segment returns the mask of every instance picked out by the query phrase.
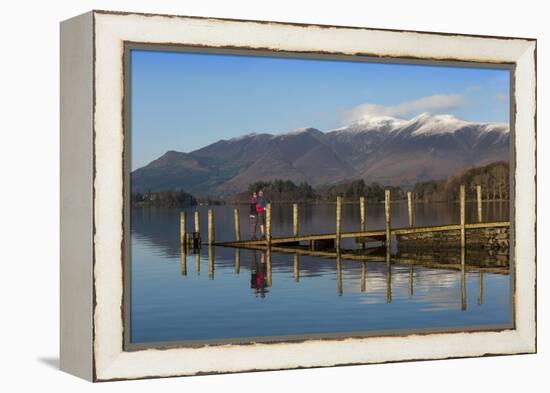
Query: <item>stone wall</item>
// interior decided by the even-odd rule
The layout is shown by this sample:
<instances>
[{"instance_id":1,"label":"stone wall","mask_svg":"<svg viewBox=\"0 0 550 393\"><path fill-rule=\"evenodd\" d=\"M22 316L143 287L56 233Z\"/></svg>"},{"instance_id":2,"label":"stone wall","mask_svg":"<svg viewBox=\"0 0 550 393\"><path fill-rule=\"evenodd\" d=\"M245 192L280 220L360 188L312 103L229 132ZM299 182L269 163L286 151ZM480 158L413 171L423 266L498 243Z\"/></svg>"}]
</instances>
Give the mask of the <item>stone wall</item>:
<instances>
[{"instance_id":1,"label":"stone wall","mask_svg":"<svg viewBox=\"0 0 550 393\"><path fill-rule=\"evenodd\" d=\"M399 250L427 248L432 249L460 248L460 230L454 230L452 231L445 231L425 233L417 233L397 236L397 245ZM508 252L509 246L509 228L492 228L466 229L466 247L469 249L480 249L491 250L497 252Z\"/></svg>"}]
</instances>

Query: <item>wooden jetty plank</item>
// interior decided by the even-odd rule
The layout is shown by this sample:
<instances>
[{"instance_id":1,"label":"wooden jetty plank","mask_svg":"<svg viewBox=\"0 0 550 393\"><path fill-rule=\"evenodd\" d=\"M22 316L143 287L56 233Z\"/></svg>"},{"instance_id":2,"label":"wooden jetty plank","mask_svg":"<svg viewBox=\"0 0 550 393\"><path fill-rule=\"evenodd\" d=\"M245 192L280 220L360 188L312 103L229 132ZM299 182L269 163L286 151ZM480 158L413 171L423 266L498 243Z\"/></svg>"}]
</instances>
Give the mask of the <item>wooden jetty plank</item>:
<instances>
[{"instance_id":1,"label":"wooden jetty plank","mask_svg":"<svg viewBox=\"0 0 550 393\"><path fill-rule=\"evenodd\" d=\"M437 226L396 228L391 229L391 234L396 235L404 235L416 233L424 233L444 231L454 231L462 229L460 224L451 224L447 225L441 225ZM326 233L324 234L316 234L273 238L271 238L271 244L293 243L314 240L336 239L336 233ZM383 241L386 236L386 230L374 230L372 231L364 231L344 232L340 233L340 238L370 238ZM510 226L510 221L501 221L497 222L470 223L465 225L466 230L472 229L495 228L499 227L506 228ZM215 245L224 246L233 246L264 245L268 242L265 240L243 240L239 241L217 242Z\"/></svg>"}]
</instances>

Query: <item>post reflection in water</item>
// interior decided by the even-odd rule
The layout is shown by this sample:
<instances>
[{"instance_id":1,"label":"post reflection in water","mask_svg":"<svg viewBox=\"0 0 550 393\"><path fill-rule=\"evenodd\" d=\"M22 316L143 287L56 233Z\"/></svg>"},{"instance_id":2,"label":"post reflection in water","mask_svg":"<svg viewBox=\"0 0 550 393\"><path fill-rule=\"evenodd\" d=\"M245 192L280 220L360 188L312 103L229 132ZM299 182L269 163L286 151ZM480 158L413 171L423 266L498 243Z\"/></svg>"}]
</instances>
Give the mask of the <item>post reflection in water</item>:
<instances>
[{"instance_id":1,"label":"post reflection in water","mask_svg":"<svg viewBox=\"0 0 550 393\"><path fill-rule=\"evenodd\" d=\"M185 276L187 275L187 259L186 248L184 244L182 243L180 247L181 261L181 274Z\"/></svg>"},{"instance_id":2,"label":"post reflection in water","mask_svg":"<svg viewBox=\"0 0 550 393\"><path fill-rule=\"evenodd\" d=\"M195 264L195 268L197 275L200 275L200 251L199 253L196 249L194 252L196 253L195 256L196 260Z\"/></svg>"},{"instance_id":3,"label":"post reflection in water","mask_svg":"<svg viewBox=\"0 0 550 393\"><path fill-rule=\"evenodd\" d=\"M366 263L367 262L363 261L360 263L362 264L361 277L361 292L366 292Z\"/></svg>"},{"instance_id":4,"label":"post reflection in water","mask_svg":"<svg viewBox=\"0 0 550 393\"><path fill-rule=\"evenodd\" d=\"M250 262L251 281L250 282L251 287L254 291L254 295L264 298L269 291L267 289L270 285L268 282L268 269L267 264L265 260L265 253L261 252L260 262L258 264L257 252L253 250L252 254L252 258Z\"/></svg>"},{"instance_id":5,"label":"post reflection in water","mask_svg":"<svg viewBox=\"0 0 550 393\"><path fill-rule=\"evenodd\" d=\"M299 282L299 274L300 276L299 269L299 258L298 254L295 254L294 257L294 280L295 282Z\"/></svg>"},{"instance_id":6,"label":"post reflection in water","mask_svg":"<svg viewBox=\"0 0 550 393\"><path fill-rule=\"evenodd\" d=\"M264 259L265 257L267 268L267 282L268 286L272 287L272 274L271 255L271 250L268 246L266 253L262 253L262 259Z\"/></svg>"},{"instance_id":7,"label":"post reflection in water","mask_svg":"<svg viewBox=\"0 0 550 393\"><path fill-rule=\"evenodd\" d=\"M408 285L409 283L408 290L408 296L411 297L413 296L414 292L414 267L415 266L411 265L409 267L409 280Z\"/></svg>"},{"instance_id":8,"label":"post reflection in water","mask_svg":"<svg viewBox=\"0 0 550 393\"><path fill-rule=\"evenodd\" d=\"M209 279L213 280L214 278L214 260L215 258L214 247L210 245L209 247L208 245L208 251L209 271Z\"/></svg>"},{"instance_id":9,"label":"post reflection in water","mask_svg":"<svg viewBox=\"0 0 550 393\"><path fill-rule=\"evenodd\" d=\"M342 296L343 292L342 275L341 256L340 252L337 252L336 268L337 272L337 291L339 296Z\"/></svg>"},{"instance_id":10,"label":"post reflection in water","mask_svg":"<svg viewBox=\"0 0 550 393\"><path fill-rule=\"evenodd\" d=\"M240 250L241 249L237 248L235 250L235 273L238 274L240 273Z\"/></svg>"},{"instance_id":11,"label":"post reflection in water","mask_svg":"<svg viewBox=\"0 0 550 393\"><path fill-rule=\"evenodd\" d=\"M477 298L478 305L482 305L483 303L483 273L484 272L480 271L478 273L478 300Z\"/></svg>"},{"instance_id":12,"label":"post reflection in water","mask_svg":"<svg viewBox=\"0 0 550 393\"><path fill-rule=\"evenodd\" d=\"M390 304L392 300L391 283L391 277L392 273L391 268L391 254L389 249L387 249L386 252L386 303Z\"/></svg>"},{"instance_id":13,"label":"post reflection in water","mask_svg":"<svg viewBox=\"0 0 550 393\"><path fill-rule=\"evenodd\" d=\"M465 248L461 248L461 308L464 312L465 311L467 307L466 300L466 275L465 254Z\"/></svg>"}]
</instances>

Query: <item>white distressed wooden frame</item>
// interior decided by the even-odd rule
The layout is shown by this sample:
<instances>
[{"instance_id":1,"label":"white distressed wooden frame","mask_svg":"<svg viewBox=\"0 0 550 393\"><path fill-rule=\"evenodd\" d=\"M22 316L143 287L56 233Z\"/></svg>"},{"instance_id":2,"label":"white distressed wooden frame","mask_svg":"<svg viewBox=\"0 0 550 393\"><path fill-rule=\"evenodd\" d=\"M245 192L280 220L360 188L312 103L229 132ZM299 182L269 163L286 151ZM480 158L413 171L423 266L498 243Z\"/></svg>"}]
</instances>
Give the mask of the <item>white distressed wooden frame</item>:
<instances>
[{"instance_id":1,"label":"white distressed wooden frame","mask_svg":"<svg viewBox=\"0 0 550 393\"><path fill-rule=\"evenodd\" d=\"M506 354L533 353L536 347L536 40L529 39L488 37L249 21L118 13L94 11L61 23L61 369L92 381L307 367ZM270 50L306 53L331 53L343 55L369 55L386 57L515 64L514 82L515 116L515 185L514 192L515 329L493 332L440 333L394 337L352 338L285 343L207 346L196 348L151 349L123 351L123 145L123 60L124 42Z\"/></svg>"}]
</instances>

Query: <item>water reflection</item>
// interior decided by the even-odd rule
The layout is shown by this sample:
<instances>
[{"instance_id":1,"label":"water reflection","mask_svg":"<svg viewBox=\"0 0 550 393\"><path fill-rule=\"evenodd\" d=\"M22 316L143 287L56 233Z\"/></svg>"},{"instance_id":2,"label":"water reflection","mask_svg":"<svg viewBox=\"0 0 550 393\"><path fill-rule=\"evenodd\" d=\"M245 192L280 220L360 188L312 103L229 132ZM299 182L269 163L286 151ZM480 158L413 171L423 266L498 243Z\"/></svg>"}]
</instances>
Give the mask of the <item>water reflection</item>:
<instances>
[{"instance_id":1,"label":"water reflection","mask_svg":"<svg viewBox=\"0 0 550 393\"><path fill-rule=\"evenodd\" d=\"M266 254L262 252L260 257L260 261L258 264L257 251L252 252L252 257L250 265L250 270L251 276L250 285L254 292L255 296L260 296L258 297L264 298L269 291L267 288L271 285L268 282L268 266L266 262Z\"/></svg>"},{"instance_id":2,"label":"water reflection","mask_svg":"<svg viewBox=\"0 0 550 393\"><path fill-rule=\"evenodd\" d=\"M489 252L473 252L473 257L467 258L468 250L462 249L454 253L446 252L444 257L435 252L425 253L404 253L393 255L386 248L379 248L385 252L383 257L375 254L350 259L360 266L360 293L367 293L367 274L368 264L375 264L384 261L385 301L388 304L392 302L392 266L407 266L407 292L408 298L414 298L415 274L415 266L447 271L460 271L460 296L461 308L464 312L467 308L466 279L468 272L477 272L477 305L483 305L483 276L484 272L503 275L509 275L509 268L507 263L503 262L501 254L498 259ZM241 252L245 252L250 258L249 268L251 276L250 284L256 296L264 298L268 292L268 288L272 286L272 254L271 247L260 247L249 251L238 248L234 249L234 275L240 274ZM330 253L326 252L324 259L317 264L329 264L320 267L330 270L332 262L336 273L336 289L338 297L344 295L343 259L356 256L339 252L334 252L331 259ZM208 276L209 280L215 280L216 260L216 246L207 246ZM294 283L300 283L300 255L294 252L292 256L292 275ZM187 276L187 257L190 250L182 246L180 249L181 275ZM201 255L199 249L194 255L196 262L196 272L200 275ZM287 251L291 253L297 250ZM401 273L406 274L403 269Z\"/></svg>"},{"instance_id":3,"label":"water reflection","mask_svg":"<svg viewBox=\"0 0 550 393\"><path fill-rule=\"evenodd\" d=\"M368 255L353 255L343 243L344 251L311 256L304 250L282 250L278 247L253 249L237 249L212 246L199 249L184 249L179 242L179 211L167 209L134 209L132 217L132 259L131 342L171 341L348 332L377 332L395 329L455 328L492 325L507 326L511 323L510 290L508 255L499 252L455 251L440 250L429 254L393 249L388 254L384 246ZM300 209L300 232L317 233L333 229L333 220L322 216L322 211L334 211L334 206L305 206ZM216 238L230 240L234 235L233 209L226 207L216 207ZM453 214L435 209L422 213L423 206L415 206L415 225L432 225L444 221L441 216L454 219ZM281 218L274 221L273 236L292 233L292 206L272 209ZM353 230L354 224L359 228L358 206L343 205L343 230ZM384 210L367 205L365 215L367 228L382 227L384 220ZM484 218L508 214L504 203L483 211ZM391 221L400 226L397 212ZM200 276L201 268L209 272ZM392 206L392 214L400 209Z\"/></svg>"}]
</instances>

